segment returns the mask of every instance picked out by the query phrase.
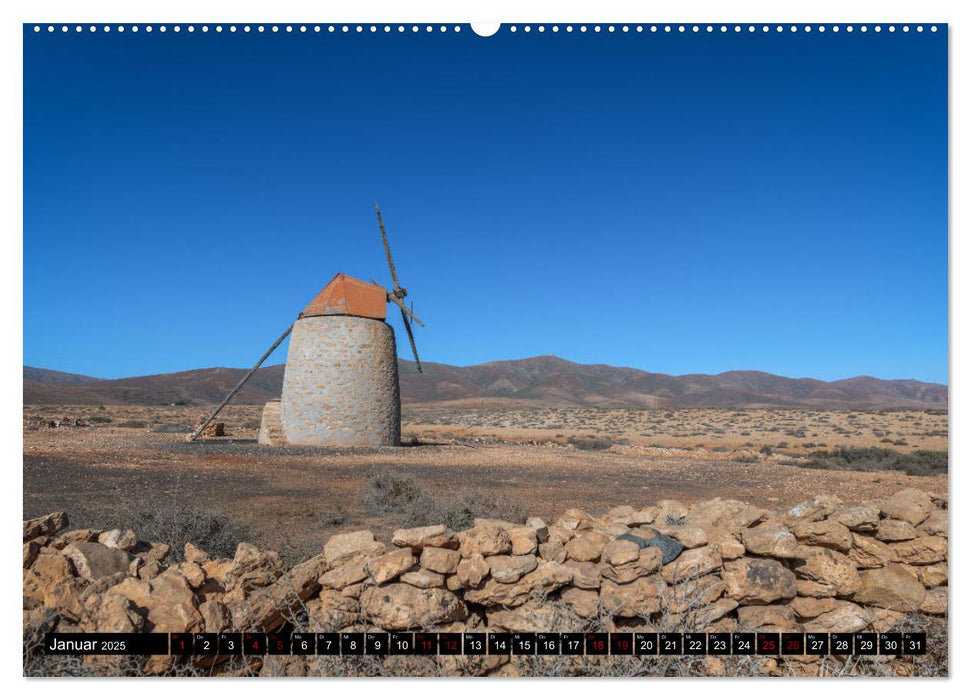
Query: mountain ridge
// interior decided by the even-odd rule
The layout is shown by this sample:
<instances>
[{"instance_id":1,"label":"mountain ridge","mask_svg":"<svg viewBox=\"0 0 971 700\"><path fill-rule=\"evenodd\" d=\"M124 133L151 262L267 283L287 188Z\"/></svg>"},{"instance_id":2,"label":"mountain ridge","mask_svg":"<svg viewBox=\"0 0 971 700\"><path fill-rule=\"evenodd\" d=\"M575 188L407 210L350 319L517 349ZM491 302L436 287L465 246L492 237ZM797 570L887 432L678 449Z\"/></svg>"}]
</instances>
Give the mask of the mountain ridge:
<instances>
[{"instance_id":1,"label":"mountain ridge","mask_svg":"<svg viewBox=\"0 0 971 700\"><path fill-rule=\"evenodd\" d=\"M886 380L864 375L829 382L806 377L790 378L756 370L733 370L713 375L700 374L668 375L627 367L576 363L551 355L513 360L498 360L465 367L436 363L423 363L424 374L418 374L413 362L399 358L402 400L404 405L436 405L459 408L482 407L716 408L797 407L828 409L947 409L948 386L910 379ZM220 402L244 375L245 369L217 367L117 379L102 379L24 366L24 404L212 404ZM261 367L235 398L234 403L259 405L281 394L284 364Z\"/></svg>"}]
</instances>

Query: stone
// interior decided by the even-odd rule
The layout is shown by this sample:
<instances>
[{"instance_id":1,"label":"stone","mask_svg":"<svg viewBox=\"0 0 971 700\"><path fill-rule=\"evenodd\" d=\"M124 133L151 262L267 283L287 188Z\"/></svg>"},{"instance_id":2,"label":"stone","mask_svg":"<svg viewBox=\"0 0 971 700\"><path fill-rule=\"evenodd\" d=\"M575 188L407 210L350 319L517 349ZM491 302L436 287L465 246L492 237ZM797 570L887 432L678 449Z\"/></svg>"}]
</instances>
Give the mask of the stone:
<instances>
[{"instance_id":1,"label":"stone","mask_svg":"<svg viewBox=\"0 0 971 700\"><path fill-rule=\"evenodd\" d=\"M102 544L108 547L129 551L134 550L138 542L133 530L122 531L121 529L114 529L101 533L97 538L98 543Z\"/></svg>"},{"instance_id":2,"label":"stone","mask_svg":"<svg viewBox=\"0 0 971 700\"><path fill-rule=\"evenodd\" d=\"M895 494L877 504L880 510L887 518L905 521L915 526L924 521L934 509L934 505L927 493L912 488L908 488Z\"/></svg>"},{"instance_id":3,"label":"stone","mask_svg":"<svg viewBox=\"0 0 971 700\"><path fill-rule=\"evenodd\" d=\"M210 559L209 554L192 543L186 543L184 546L184 560L190 562L202 565L208 560Z\"/></svg>"},{"instance_id":4,"label":"stone","mask_svg":"<svg viewBox=\"0 0 971 700\"><path fill-rule=\"evenodd\" d=\"M284 572L285 566L276 551L264 551L249 543L241 542L237 547L232 563L225 575L225 586L227 590L237 587L245 591L269 585L277 579Z\"/></svg>"},{"instance_id":5,"label":"stone","mask_svg":"<svg viewBox=\"0 0 971 700\"><path fill-rule=\"evenodd\" d=\"M603 577L622 584L631 582L636 579L657 572L662 566L662 556L660 550L654 546L638 550L638 556L636 560L622 565L604 565L601 570Z\"/></svg>"},{"instance_id":6,"label":"stone","mask_svg":"<svg viewBox=\"0 0 971 700\"><path fill-rule=\"evenodd\" d=\"M667 608L673 613L678 613L705 606L712 603L719 598L726 589L724 581L718 575L710 575L702 578L686 581L672 586L668 589Z\"/></svg>"},{"instance_id":7,"label":"stone","mask_svg":"<svg viewBox=\"0 0 971 700\"><path fill-rule=\"evenodd\" d=\"M807 555L806 559L798 560L794 570L801 577L832 587L836 595L843 596L849 596L855 593L860 587L860 577L857 571L855 563L848 557L833 550L825 548L816 548L813 553Z\"/></svg>"},{"instance_id":8,"label":"stone","mask_svg":"<svg viewBox=\"0 0 971 700\"><path fill-rule=\"evenodd\" d=\"M23 521L23 541L31 540L43 536L52 536L69 525L69 521L66 513L59 511L47 515L29 520Z\"/></svg>"},{"instance_id":9,"label":"stone","mask_svg":"<svg viewBox=\"0 0 971 700\"><path fill-rule=\"evenodd\" d=\"M656 577L644 577L627 584L618 584L608 580L604 581L601 587L600 598L600 603L604 609L614 615L626 617L641 617L645 618L660 611L662 605L665 588L664 583Z\"/></svg>"},{"instance_id":10,"label":"stone","mask_svg":"<svg viewBox=\"0 0 971 700\"><path fill-rule=\"evenodd\" d=\"M573 531L580 531L592 529L594 521L593 517L588 513L579 509L569 509L553 524L559 527Z\"/></svg>"},{"instance_id":11,"label":"stone","mask_svg":"<svg viewBox=\"0 0 971 700\"><path fill-rule=\"evenodd\" d=\"M694 504L686 517L686 522L707 529L720 529L732 535L738 535L741 530L750 527L764 519L768 513L764 509L732 499L716 498Z\"/></svg>"},{"instance_id":12,"label":"stone","mask_svg":"<svg viewBox=\"0 0 971 700\"><path fill-rule=\"evenodd\" d=\"M536 602L527 602L526 604L510 609L499 607L487 609L486 614L490 631L530 633L556 631L559 613L548 605Z\"/></svg>"},{"instance_id":13,"label":"stone","mask_svg":"<svg viewBox=\"0 0 971 700\"><path fill-rule=\"evenodd\" d=\"M880 512L876 506L870 505L862 505L848 508L842 508L834 512L829 518L849 528L851 531L866 532L874 532L879 524Z\"/></svg>"},{"instance_id":14,"label":"stone","mask_svg":"<svg viewBox=\"0 0 971 700\"><path fill-rule=\"evenodd\" d=\"M723 560L727 560L736 559L745 555L746 549L736 536L725 531L716 529L712 526L705 530L709 539L709 543L716 548Z\"/></svg>"},{"instance_id":15,"label":"stone","mask_svg":"<svg viewBox=\"0 0 971 700\"><path fill-rule=\"evenodd\" d=\"M675 560L662 568L662 578L668 583L676 583L691 578L699 577L716 570L722 566L722 560L716 549L710 545L701 548L686 550Z\"/></svg>"},{"instance_id":16,"label":"stone","mask_svg":"<svg viewBox=\"0 0 971 700\"><path fill-rule=\"evenodd\" d=\"M596 590L592 590L570 586L563 589L560 593L560 600L568 606L578 617L591 619L598 617L600 608L600 595Z\"/></svg>"},{"instance_id":17,"label":"stone","mask_svg":"<svg viewBox=\"0 0 971 700\"><path fill-rule=\"evenodd\" d=\"M545 595L553 592L572 582L573 573L571 569L553 562L541 562L537 568L514 583L505 584L489 579L480 587L467 590L464 597L467 603L487 605L500 605L511 606L520 605L533 595Z\"/></svg>"},{"instance_id":18,"label":"stone","mask_svg":"<svg viewBox=\"0 0 971 700\"><path fill-rule=\"evenodd\" d=\"M738 601L727 598L721 598L708 605L692 611L687 615L687 619L692 627L696 629L705 629L709 631L733 631L733 629L725 629L711 630L709 626L716 621L720 620L733 611L738 608ZM733 620L731 625L734 626Z\"/></svg>"},{"instance_id":19,"label":"stone","mask_svg":"<svg viewBox=\"0 0 971 700\"><path fill-rule=\"evenodd\" d=\"M340 566L325 572L319 578L320 585L330 589L339 590L367 579L369 575L366 565L368 560L363 555L355 558Z\"/></svg>"},{"instance_id":20,"label":"stone","mask_svg":"<svg viewBox=\"0 0 971 700\"><path fill-rule=\"evenodd\" d=\"M682 545L672 538L659 533L654 533L648 537L641 537L633 533L629 533L616 538L620 540L629 539L637 544L642 549L650 547L654 547L660 550L662 557L662 564L667 564L676 559L684 549Z\"/></svg>"},{"instance_id":21,"label":"stone","mask_svg":"<svg viewBox=\"0 0 971 700\"><path fill-rule=\"evenodd\" d=\"M919 611L925 614L936 615L945 615L948 610L948 588L935 588L927 591L924 599L919 608Z\"/></svg>"},{"instance_id":22,"label":"stone","mask_svg":"<svg viewBox=\"0 0 971 700\"><path fill-rule=\"evenodd\" d=\"M787 527L775 522L766 522L752 528L743 529L740 534L742 542L747 552L757 555L784 559L797 558L802 554L805 548L797 540L794 534Z\"/></svg>"},{"instance_id":23,"label":"stone","mask_svg":"<svg viewBox=\"0 0 971 700\"><path fill-rule=\"evenodd\" d=\"M231 609L234 628L238 630L273 631L298 612L302 606L303 602L309 600L320 588L319 580L330 564L326 554L321 554L299 564L283 574L266 587L253 591L242 601L234 604Z\"/></svg>"},{"instance_id":24,"label":"stone","mask_svg":"<svg viewBox=\"0 0 971 700\"><path fill-rule=\"evenodd\" d=\"M654 527L662 535L672 538L685 548L696 548L708 544L708 537L704 529L700 527L687 525L671 526L661 524Z\"/></svg>"},{"instance_id":25,"label":"stone","mask_svg":"<svg viewBox=\"0 0 971 700\"><path fill-rule=\"evenodd\" d=\"M208 600L200 604L199 611L203 618L203 626L205 632L216 633L227 631L232 629L232 622L230 610L226 605L219 601L212 600Z\"/></svg>"},{"instance_id":26,"label":"stone","mask_svg":"<svg viewBox=\"0 0 971 700\"><path fill-rule=\"evenodd\" d=\"M599 590L601 583L601 565L590 562L583 562L565 561L562 565L573 571L573 586L582 589L595 590Z\"/></svg>"},{"instance_id":27,"label":"stone","mask_svg":"<svg viewBox=\"0 0 971 700\"><path fill-rule=\"evenodd\" d=\"M768 604L780 600L792 598L797 594L795 575L774 559L745 557L725 563L722 577L726 584L726 596L735 600L742 604Z\"/></svg>"},{"instance_id":28,"label":"stone","mask_svg":"<svg viewBox=\"0 0 971 700\"><path fill-rule=\"evenodd\" d=\"M436 547L427 547L423 549L420 559L421 566L429 570L444 574L448 574L455 573L461 560L461 556L459 552L453 549L449 549Z\"/></svg>"},{"instance_id":29,"label":"stone","mask_svg":"<svg viewBox=\"0 0 971 700\"><path fill-rule=\"evenodd\" d=\"M403 583L392 583L366 589L361 596L360 604L362 615L372 623L385 630L396 631L411 629L423 629L436 625L457 621L466 618L467 609L461 600L452 592L441 589L422 589Z\"/></svg>"},{"instance_id":30,"label":"stone","mask_svg":"<svg viewBox=\"0 0 971 700\"><path fill-rule=\"evenodd\" d=\"M139 610L143 610L146 621L145 632L194 632L202 630L203 620L197 608L197 599L185 578L173 571L167 571L150 581L128 577L108 590L105 595L119 594L129 599Z\"/></svg>"},{"instance_id":31,"label":"stone","mask_svg":"<svg viewBox=\"0 0 971 700\"><path fill-rule=\"evenodd\" d=\"M414 550L421 550L427 547L436 547L454 549L458 547L458 540L455 532L444 525L432 525L421 527L396 530L392 537L392 544L398 547L408 547Z\"/></svg>"},{"instance_id":32,"label":"stone","mask_svg":"<svg viewBox=\"0 0 971 700\"><path fill-rule=\"evenodd\" d=\"M836 587L830 584L824 584L809 580L796 578L796 591L799 596L818 598L826 598L836 596Z\"/></svg>"},{"instance_id":33,"label":"stone","mask_svg":"<svg viewBox=\"0 0 971 700\"><path fill-rule=\"evenodd\" d=\"M417 588L425 589L443 587L445 579L442 574L421 568L415 571L411 571L401 575L400 579L402 583L408 584Z\"/></svg>"},{"instance_id":34,"label":"stone","mask_svg":"<svg viewBox=\"0 0 971 700\"><path fill-rule=\"evenodd\" d=\"M825 519L842 506L842 502L838 497L831 495L818 495L812 499L801 503L787 511L783 517L785 524L792 525L801 521L811 522Z\"/></svg>"},{"instance_id":35,"label":"stone","mask_svg":"<svg viewBox=\"0 0 971 700\"><path fill-rule=\"evenodd\" d=\"M336 591L326 589L321 591L319 599L309 601L306 606L308 613L310 629L326 631L335 631L353 624L358 621L360 614L360 605L359 601Z\"/></svg>"},{"instance_id":36,"label":"stone","mask_svg":"<svg viewBox=\"0 0 971 700\"><path fill-rule=\"evenodd\" d=\"M846 526L832 520L804 522L796 524L793 528L793 534L799 542L806 545L828 547L846 553L852 545L852 535Z\"/></svg>"},{"instance_id":37,"label":"stone","mask_svg":"<svg viewBox=\"0 0 971 700\"><path fill-rule=\"evenodd\" d=\"M410 548L396 548L384 554L370 559L365 563L365 569L376 584L386 583L411 570L415 565L415 559ZM438 550L448 552L458 558L456 553L452 550ZM422 558L423 562L425 558L424 552Z\"/></svg>"},{"instance_id":38,"label":"stone","mask_svg":"<svg viewBox=\"0 0 971 700\"><path fill-rule=\"evenodd\" d=\"M671 525L683 520L688 515L689 510L684 504L676 500L667 499L657 502L658 512L654 520L654 525Z\"/></svg>"},{"instance_id":39,"label":"stone","mask_svg":"<svg viewBox=\"0 0 971 700\"><path fill-rule=\"evenodd\" d=\"M853 533L853 545L849 552L850 557L859 569L870 569L882 567L893 561L896 555L890 546L874 538L857 533Z\"/></svg>"},{"instance_id":40,"label":"stone","mask_svg":"<svg viewBox=\"0 0 971 700\"><path fill-rule=\"evenodd\" d=\"M101 531L94 529L79 529L77 530L66 531L59 534L50 541L50 547L60 550L72 543L77 542L97 542Z\"/></svg>"},{"instance_id":41,"label":"stone","mask_svg":"<svg viewBox=\"0 0 971 700\"><path fill-rule=\"evenodd\" d=\"M736 608L739 626L745 629L777 631L785 631L792 632L798 629L793 611L787 605L757 605Z\"/></svg>"},{"instance_id":42,"label":"stone","mask_svg":"<svg viewBox=\"0 0 971 700\"><path fill-rule=\"evenodd\" d=\"M628 525L632 526L653 524L660 512L660 508L656 506L651 506L633 512L628 517Z\"/></svg>"},{"instance_id":43,"label":"stone","mask_svg":"<svg viewBox=\"0 0 971 700\"><path fill-rule=\"evenodd\" d=\"M890 545L894 552L896 559L904 563L915 565L926 565L946 561L948 553L948 541L945 537L923 535L912 540L894 543Z\"/></svg>"},{"instance_id":44,"label":"stone","mask_svg":"<svg viewBox=\"0 0 971 700\"><path fill-rule=\"evenodd\" d=\"M932 535L948 536L948 518L947 511L936 509L917 527L921 533Z\"/></svg>"},{"instance_id":45,"label":"stone","mask_svg":"<svg viewBox=\"0 0 971 700\"><path fill-rule=\"evenodd\" d=\"M537 568L537 557L530 555L513 556L503 555L487 557L486 561L489 566L491 578L500 583L513 583Z\"/></svg>"},{"instance_id":46,"label":"stone","mask_svg":"<svg viewBox=\"0 0 971 700\"><path fill-rule=\"evenodd\" d=\"M606 562L614 566L618 566L635 561L639 558L640 549L636 543L626 539L616 539L607 543L603 551L603 556Z\"/></svg>"},{"instance_id":47,"label":"stone","mask_svg":"<svg viewBox=\"0 0 971 700\"><path fill-rule=\"evenodd\" d=\"M822 614L804 623L802 628L807 632L835 632L848 633L861 631L870 624L870 616L863 608L849 601L838 600L832 610Z\"/></svg>"},{"instance_id":48,"label":"stone","mask_svg":"<svg viewBox=\"0 0 971 700\"><path fill-rule=\"evenodd\" d=\"M861 577L861 585L852 598L854 602L902 612L918 610L924 601L925 591L924 587L914 575L900 564L890 564L882 568L865 571Z\"/></svg>"},{"instance_id":49,"label":"stone","mask_svg":"<svg viewBox=\"0 0 971 700\"><path fill-rule=\"evenodd\" d=\"M566 544L566 553L568 558L574 561L582 562L599 560L602 552L608 540L608 536L602 533L592 531L580 535Z\"/></svg>"},{"instance_id":50,"label":"stone","mask_svg":"<svg viewBox=\"0 0 971 700\"><path fill-rule=\"evenodd\" d=\"M330 566L337 566L359 555L375 555L384 549L382 544L375 542L373 535L368 529L359 531L332 536L324 546L324 554ZM397 546L404 546L399 544L393 539L393 543ZM397 536L400 531L394 533Z\"/></svg>"},{"instance_id":51,"label":"stone","mask_svg":"<svg viewBox=\"0 0 971 700\"><path fill-rule=\"evenodd\" d=\"M31 540L23 543L23 568L25 569L30 567L36 560L39 554L40 554L41 546L37 540Z\"/></svg>"},{"instance_id":52,"label":"stone","mask_svg":"<svg viewBox=\"0 0 971 700\"><path fill-rule=\"evenodd\" d=\"M926 587L931 588L944 585L948 583L948 566L947 562L941 562L917 568L918 577Z\"/></svg>"},{"instance_id":53,"label":"stone","mask_svg":"<svg viewBox=\"0 0 971 700\"><path fill-rule=\"evenodd\" d=\"M98 596L98 603L91 615L90 625L93 632L102 633L137 633L143 631L145 624L145 620L131 600L121 594L107 594Z\"/></svg>"},{"instance_id":54,"label":"stone","mask_svg":"<svg viewBox=\"0 0 971 700\"><path fill-rule=\"evenodd\" d=\"M796 597L788 604L798 618L813 618L825 613L829 612L835 609L837 605L837 599L831 598Z\"/></svg>"},{"instance_id":55,"label":"stone","mask_svg":"<svg viewBox=\"0 0 971 700\"><path fill-rule=\"evenodd\" d=\"M495 525L487 525L480 527L475 527L458 534L460 556L469 557L474 554L480 554L484 557L511 552L511 542L507 531Z\"/></svg>"},{"instance_id":56,"label":"stone","mask_svg":"<svg viewBox=\"0 0 971 700\"><path fill-rule=\"evenodd\" d=\"M489 572L489 566L484 557L480 554L474 554L467 558L462 558L456 568L456 576L460 584L464 587L474 587L479 585Z\"/></svg>"},{"instance_id":57,"label":"stone","mask_svg":"<svg viewBox=\"0 0 971 700\"><path fill-rule=\"evenodd\" d=\"M538 544L538 540L537 529L527 526L520 526L507 530L511 545L511 554L516 555L521 555L532 554L536 552Z\"/></svg>"},{"instance_id":58,"label":"stone","mask_svg":"<svg viewBox=\"0 0 971 700\"><path fill-rule=\"evenodd\" d=\"M148 559L139 566L136 574L138 578L145 580L149 580L156 577L164 571L165 567L158 561L154 559Z\"/></svg>"},{"instance_id":59,"label":"stone","mask_svg":"<svg viewBox=\"0 0 971 700\"><path fill-rule=\"evenodd\" d=\"M205 572L197 563L191 562L183 562L173 568L186 578L192 588L197 589L203 586L205 582Z\"/></svg>"},{"instance_id":60,"label":"stone","mask_svg":"<svg viewBox=\"0 0 971 700\"><path fill-rule=\"evenodd\" d=\"M63 554L71 560L78 575L89 581L95 581L103 577L128 570L132 560L131 556L122 550L91 542L75 542L64 548Z\"/></svg>"},{"instance_id":61,"label":"stone","mask_svg":"<svg viewBox=\"0 0 971 700\"><path fill-rule=\"evenodd\" d=\"M917 537L918 533L914 526L907 521L891 519L885 519L880 521L877 528L875 537L879 540L887 542L891 542L911 540Z\"/></svg>"}]
</instances>

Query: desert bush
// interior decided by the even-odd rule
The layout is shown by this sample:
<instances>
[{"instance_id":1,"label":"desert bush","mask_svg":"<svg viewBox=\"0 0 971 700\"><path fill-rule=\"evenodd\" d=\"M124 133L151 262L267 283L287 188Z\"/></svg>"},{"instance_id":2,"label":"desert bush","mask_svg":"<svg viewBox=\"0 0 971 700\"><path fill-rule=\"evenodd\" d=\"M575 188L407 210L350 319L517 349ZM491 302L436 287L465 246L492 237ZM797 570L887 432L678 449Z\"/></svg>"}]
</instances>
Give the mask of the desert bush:
<instances>
[{"instance_id":1,"label":"desert bush","mask_svg":"<svg viewBox=\"0 0 971 700\"><path fill-rule=\"evenodd\" d=\"M911 453L902 453L886 448L869 447L865 448L847 447L839 447L831 451L817 451L810 453L808 462L800 465L807 468L869 472L874 471L897 471L916 476L928 476L948 473L948 453L944 451L918 450Z\"/></svg>"},{"instance_id":2,"label":"desert bush","mask_svg":"<svg viewBox=\"0 0 971 700\"><path fill-rule=\"evenodd\" d=\"M609 449L614 443L608 440L597 438L580 438L570 437L567 442L571 445L578 449L592 451Z\"/></svg>"},{"instance_id":3,"label":"desert bush","mask_svg":"<svg viewBox=\"0 0 971 700\"><path fill-rule=\"evenodd\" d=\"M429 498L416 478L408 475L385 473L372 478L365 488L362 500L364 507L372 512L383 513L402 512L409 509L415 502Z\"/></svg>"}]
</instances>

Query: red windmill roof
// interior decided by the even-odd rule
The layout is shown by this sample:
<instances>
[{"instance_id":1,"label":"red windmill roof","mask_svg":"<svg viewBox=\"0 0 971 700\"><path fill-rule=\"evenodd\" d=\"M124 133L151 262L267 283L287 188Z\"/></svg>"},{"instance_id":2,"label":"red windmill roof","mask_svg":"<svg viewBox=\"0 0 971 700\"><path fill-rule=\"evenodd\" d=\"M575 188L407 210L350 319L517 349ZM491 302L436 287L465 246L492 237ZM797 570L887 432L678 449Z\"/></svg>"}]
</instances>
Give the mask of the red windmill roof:
<instances>
[{"instance_id":1,"label":"red windmill roof","mask_svg":"<svg viewBox=\"0 0 971 700\"><path fill-rule=\"evenodd\" d=\"M349 315L384 320L386 315L387 294L379 287L346 275L338 273L317 295L300 314L300 318L328 315Z\"/></svg>"}]
</instances>

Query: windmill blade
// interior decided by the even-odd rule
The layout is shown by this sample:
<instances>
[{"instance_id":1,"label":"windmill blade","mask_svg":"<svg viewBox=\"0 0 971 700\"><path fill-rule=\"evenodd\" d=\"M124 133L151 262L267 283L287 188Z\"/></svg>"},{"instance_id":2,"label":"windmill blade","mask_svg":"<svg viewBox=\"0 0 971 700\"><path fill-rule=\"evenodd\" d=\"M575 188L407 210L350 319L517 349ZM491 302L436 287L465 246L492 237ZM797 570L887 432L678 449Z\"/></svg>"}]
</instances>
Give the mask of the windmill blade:
<instances>
[{"instance_id":1,"label":"windmill blade","mask_svg":"<svg viewBox=\"0 0 971 700\"><path fill-rule=\"evenodd\" d=\"M385 292L388 301L397 305L401 309L403 314L407 314L420 326L424 328L424 323L419 319L414 314L401 300L379 283L372 279L371 283Z\"/></svg>"},{"instance_id":2,"label":"windmill blade","mask_svg":"<svg viewBox=\"0 0 971 700\"><path fill-rule=\"evenodd\" d=\"M406 332L408 336L415 361L417 370L419 373L423 373L422 367L418 355L415 341L409 319L403 308L401 313Z\"/></svg>"},{"instance_id":3,"label":"windmill blade","mask_svg":"<svg viewBox=\"0 0 971 700\"><path fill-rule=\"evenodd\" d=\"M389 244L378 203L376 201L375 207L384 247L390 270L396 296L401 289L398 279L395 266L392 257Z\"/></svg>"}]
</instances>

